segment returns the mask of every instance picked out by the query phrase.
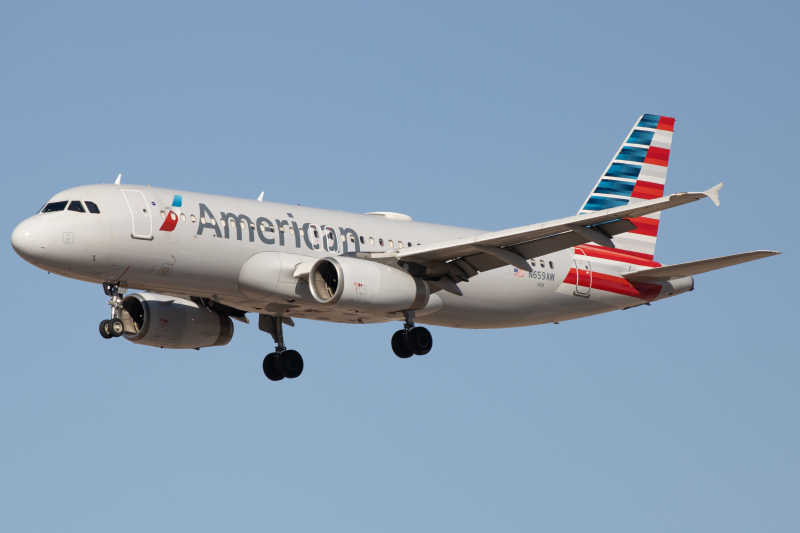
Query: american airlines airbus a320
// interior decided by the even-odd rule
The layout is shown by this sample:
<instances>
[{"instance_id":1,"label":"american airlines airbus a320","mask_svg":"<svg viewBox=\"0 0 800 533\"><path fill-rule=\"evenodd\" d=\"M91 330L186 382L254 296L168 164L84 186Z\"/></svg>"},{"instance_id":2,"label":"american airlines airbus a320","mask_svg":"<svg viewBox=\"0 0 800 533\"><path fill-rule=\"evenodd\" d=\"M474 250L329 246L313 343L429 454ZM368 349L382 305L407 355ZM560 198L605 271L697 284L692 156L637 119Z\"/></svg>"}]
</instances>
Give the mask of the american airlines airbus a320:
<instances>
[{"instance_id":1,"label":"american airlines airbus a320","mask_svg":"<svg viewBox=\"0 0 800 533\"><path fill-rule=\"evenodd\" d=\"M101 285L110 298L111 318L100 323L100 334L107 339L121 336L135 343L164 348L191 349L225 345L233 338L233 320L249 323L246 313L258 313L260 329L271 334L277 348L263 359L263 372L271 381L299 377L305 365L299 352L286 348L283 325L294 326L294 318L365 324L402 320L404 326L391 337L391 348L400 359L429 353L433 344L431 333L417 323L462 328L507 328L559 322L642 305L694 290L693 275L774 255L779 252L759 251L668 266L653 261L661 211L709 197L718 206L721 183L705 191L663 195L675 119L654 115L641 116L576 216L493 232L416 222L401 213L375 212L362 215L261 201L241 199L119 183L75 187L56 194L37 214L19 224L10 237L13 248L24 259L39 268L66 277Z\"/></svg>"}]
</instances>

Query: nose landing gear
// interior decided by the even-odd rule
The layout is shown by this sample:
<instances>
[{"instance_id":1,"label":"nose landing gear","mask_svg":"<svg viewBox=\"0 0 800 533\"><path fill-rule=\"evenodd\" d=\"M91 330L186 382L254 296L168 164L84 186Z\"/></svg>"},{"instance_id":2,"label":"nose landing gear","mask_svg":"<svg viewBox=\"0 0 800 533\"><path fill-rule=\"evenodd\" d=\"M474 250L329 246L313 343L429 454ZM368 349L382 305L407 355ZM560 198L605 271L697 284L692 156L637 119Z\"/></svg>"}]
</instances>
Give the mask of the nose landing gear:
<instances>
[{"instance_id":1,"label":"nose landing gear","mask_svg":"<svg viewBox=\"0 0 800 533\"><path fill-rule=\"evenodd\" d=\"M262 368L266 377L272 381L279 381L285 378L293 379L300 376L304 367L303 357L296 350L287 350L284 343L283 334L283 324L294 325L290 318L267 315L259 315L259 329L271 334L276 344L276 351L267 355L263 361Z\"/></svg>"},{"instance_id":2,"label":"nose landing gear","mask_svg":"<svg viewBox=\"0 0 800 533\"><path fill-rule=\"evenodd\" d=\"M392 336L391 343L393 352L400 358L408 358L414 355L424 355L430 352L432 345L432 336L426 328L422 327L415 327L413 322L414 316L414 311L403 312L405 319L404 329L398 331Z\"/></svg>"},{"instance_id":3,"label":"nose landing gear","mask_svg":"<svg viewBox=\"0 0 800 533\"><path fill-rule=\"evenodd\" d=\"M108 303L111 307L111 319L101 321L99 328L100 333L103 338L108 339L115 337L120 337L124 332L124 325L120 317L122 306L122 297L127 291L127 285L118 283L104 283L103 288L106 295L110 297Z\"/></svg>"}]
</instances>

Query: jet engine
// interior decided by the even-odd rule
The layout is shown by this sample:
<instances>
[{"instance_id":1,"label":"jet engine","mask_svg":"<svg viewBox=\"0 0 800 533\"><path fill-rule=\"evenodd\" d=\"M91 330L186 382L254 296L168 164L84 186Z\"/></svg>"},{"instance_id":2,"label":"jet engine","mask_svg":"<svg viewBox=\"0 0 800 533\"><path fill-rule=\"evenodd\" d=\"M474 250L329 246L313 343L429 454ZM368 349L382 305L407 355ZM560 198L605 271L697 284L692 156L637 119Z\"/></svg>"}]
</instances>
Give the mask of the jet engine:
<instances>
[{"instance_id":1,"label":"jet engine","mask_svg":"<svg viewBox=\"0 0 800 533\"><path fill-rule=\"evenodd\" d=\"M309 286L313 297L319 303L341 308L370 310L391 312L422 309L426 306L430 297L430 289L424 281L415 278L404 271L382 264L361 259L339 256L340 257L320 259L311 267L309 275Z\"/></svg>"},{"instance_id":2,"label":"jet engine","mask_svg":"<svg viewBox=\"0 0 800 533\"><path fill-rule=\"evenodd\" d=\"M150 293L136 293L123 298L120 318L124 325L123 337L134 343L164 348L183 349L196 349L207 347L226 345L232 338L234 331L233 324L230 318L192 301L162 294Z\"/></svg>"}]
</instances>

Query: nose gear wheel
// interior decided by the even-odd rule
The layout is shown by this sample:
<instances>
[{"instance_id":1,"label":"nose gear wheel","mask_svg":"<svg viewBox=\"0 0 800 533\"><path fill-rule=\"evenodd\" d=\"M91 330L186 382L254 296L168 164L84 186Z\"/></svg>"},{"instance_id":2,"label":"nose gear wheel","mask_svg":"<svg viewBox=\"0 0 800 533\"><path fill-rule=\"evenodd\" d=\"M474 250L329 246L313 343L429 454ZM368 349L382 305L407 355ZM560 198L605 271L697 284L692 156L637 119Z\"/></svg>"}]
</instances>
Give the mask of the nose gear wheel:
<instances>
[{"instance_id":1,"label":"nose gear wheel","mask_svg":"<svg viewBox=\"0 0 800 533\"><path fill-rule=\"evenodd\" d=\"M117 282L103 284L104 293L111 298L107 303L111 306L111 319L101 321L99 328L100 333L103 338L108 339L115 337L121 337L124 333L124 324L119 316L121 316L123 295L127 292L127 284L121 284Z\"/></svg>"}]
</instances>

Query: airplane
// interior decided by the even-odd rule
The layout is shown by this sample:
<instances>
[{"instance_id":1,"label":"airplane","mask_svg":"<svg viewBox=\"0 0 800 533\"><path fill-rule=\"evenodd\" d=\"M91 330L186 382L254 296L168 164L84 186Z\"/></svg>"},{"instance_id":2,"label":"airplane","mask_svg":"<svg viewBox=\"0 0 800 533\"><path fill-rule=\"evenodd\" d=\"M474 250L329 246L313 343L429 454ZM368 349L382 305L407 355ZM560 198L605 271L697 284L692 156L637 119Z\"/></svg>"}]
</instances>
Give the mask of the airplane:
<instances>
[{"instance_id":1,"label":"airplane","mask_svg":"<svg viewBox=\"0 0 800 533\"><path fill-rule=\"evenodd\" d=\"M409 216L391 212L349 213L263 201L263 194L252 200L120 183L80 186L57 193L36 214L16 226L10 240L17 254L38 268L65 277L102 285L111 307L111 318L100 322L100 335L106 339L122 337L136 344L173 349L196 349L226 345L234 334L233 320L249 323L246 313L257 313L259 329L270 334L277 348L263 359L262 371L272 381L298 377L305 367L301 354L286 347L283 326L294 326L296 318L351 324L370 324L402 320L403 326L391 338L391 350L400 358L429 354L434 343L430 331L418 324L470 329L519 327L555 323L645 305L694 290L694 275L778 254L773 251L757 251L667 266L653 260L661 212L708 197L718 206L721 183L703 192L663 194L675 122L671 117L642 114L575 216L493 232L413 221Z\"/></svg>"}]
</instances>

